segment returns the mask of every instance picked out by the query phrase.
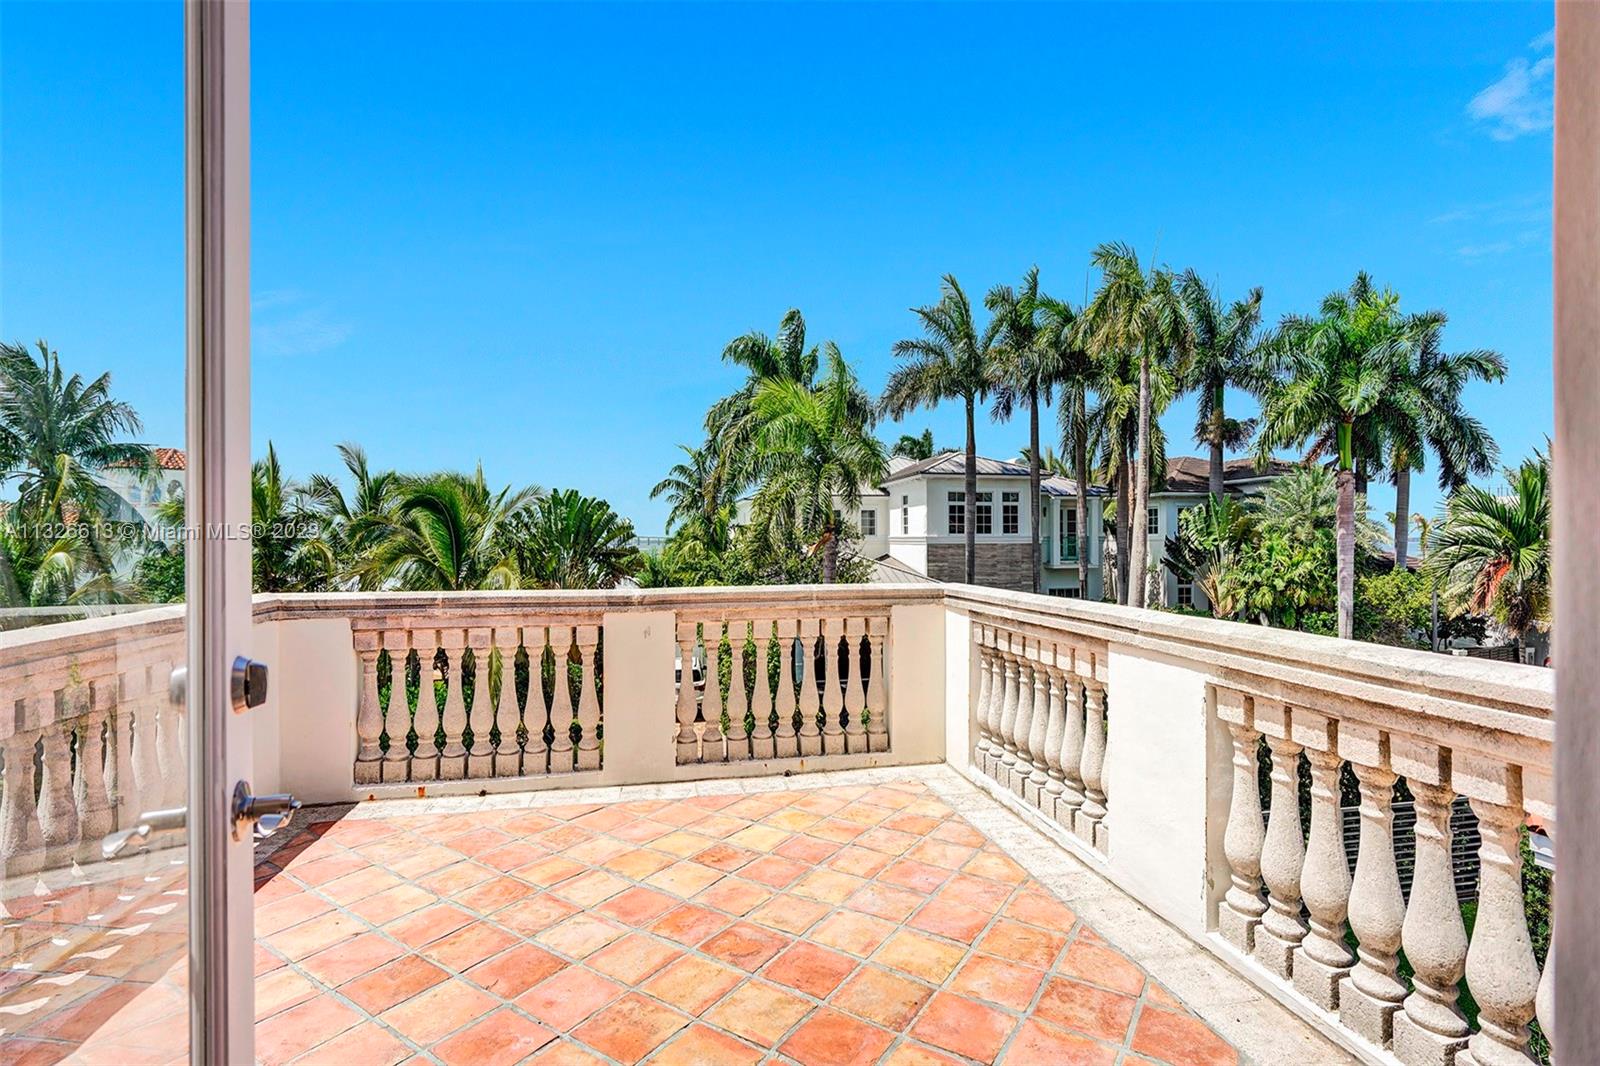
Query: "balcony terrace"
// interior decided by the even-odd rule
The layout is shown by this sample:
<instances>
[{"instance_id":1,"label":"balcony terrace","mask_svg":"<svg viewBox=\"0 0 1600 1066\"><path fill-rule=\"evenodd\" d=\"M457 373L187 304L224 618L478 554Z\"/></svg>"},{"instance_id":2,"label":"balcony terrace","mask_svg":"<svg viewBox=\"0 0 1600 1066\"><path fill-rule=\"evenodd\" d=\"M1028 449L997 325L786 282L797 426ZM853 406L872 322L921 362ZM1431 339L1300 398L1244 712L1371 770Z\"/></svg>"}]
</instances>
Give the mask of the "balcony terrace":
<instances>
[{"instance_id":1,"label":"balcony terrace","mask_svg":"<svg viewBox=\"0 0 1600 1066\"><path fill-rule=\"evenodd\" d=\"M254 718L255 786L321 804L257 848L256 1053L260 1061L685 1062L1527 1062L1528 1026L1545 994L1524 911L1519 833L1529 821L1553 830L1551 672L1109 606L950 585L589 592L258 596L253 654L273 665L273 690ZM98 841L142 811L180 801L181 713L166 700L165 677L182 652L181 615L161 609L0 635L0 672L15 703L0 725L0 861L5 865L0 1037L7 1061L167 1061L184 1056L182 834L153 835L146 849L104 861ZM1457 900L1476 902L1470 939Z\"/></svg>"}]
</instances>

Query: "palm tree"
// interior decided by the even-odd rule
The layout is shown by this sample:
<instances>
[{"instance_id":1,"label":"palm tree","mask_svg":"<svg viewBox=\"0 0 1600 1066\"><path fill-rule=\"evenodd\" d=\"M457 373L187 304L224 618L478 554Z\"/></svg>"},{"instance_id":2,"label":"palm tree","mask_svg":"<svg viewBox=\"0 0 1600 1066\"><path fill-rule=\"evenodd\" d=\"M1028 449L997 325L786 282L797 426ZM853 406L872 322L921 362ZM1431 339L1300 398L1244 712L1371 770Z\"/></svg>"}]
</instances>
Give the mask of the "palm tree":
<instances>
[{"instance_id":1,"label":"palm tree","mask_svg":"<svg viewBox=\"0 0 1600 1066\"><path fill-rule=\"evenodd\" d=\"M665 497L670 506L667 522L668 533L697 522L703 525L713 525L717 512L734 502L732 493L722 475L715 451L709 445L700 448L678 445L686 458L670 468L667 475L651 489L650 498Z\"/></svg>"},{"instance_id":2,"label":"palm tree","mask_svg":"<svg viewBox=\"0 0 1600 1066\"><path fill-rule=\"evenodd\" d=\"M1192 346L1182 371L1180 385L1185 390L1198 390L1198 412L1194 440L1210 446L1209 493L1219 498L1223 493L1224 450L1243 446L1254 432L1254 420L1229 419L1225 412L1226 389L1230 386L1250 388L1256 383L1255 334L1261 318L1262 289L1256 286L1242 299L1225 308L1208 284L1192 269L1183 274L1178 286Z\"/></svg>"},{"instance_id":3,"label":"palm tree","mask_svg":"<svg viewBox=\"0 0 1600 1066\"><path fill-rule=\"evenodd\" d=\"M51 571L60 577L60 560L72 557L89 571L107 575L112 569L112 547L99 534L100 519L117 515L123 508L118 497L100 481L101 472L112 465L126 465L142 473L152 468L148 447L118 439L141 431L142 424L131 406L112 397L109 372L86 383L80 374L65 374L58 354L42 340L36 342L37 358L25 346L0 343L0 485L16 482L16 510L24 521L45 525L77 525L86 531L83 544L66 553L50 553L58 562Z\"/></svg>"},{"instance_id":4,"label":"palm tree","mask_svg":"<svg viewBox=\"0 0 1600 1066\"><path fill-rule=\"evenodd\" d=\"M1092 254L1092 262L1102 273L1102 283L1084 312L1084 335L1090 349L1098 353L1135 352L1138 369L1138 393L1135 453L1140 460L1133 472L1131 530L1129 604L1143 607L1145 594L1146 518L1151 478L1149 457L1153 405L1152 384L1153 368L1187 345L1187 332L1172 273L1162 268L1143 269L1133 248L1117 241L1100 245Z\"/></svg>"},{"instance_id":5,"label":"palm tree","mask_svg":"<svg viewBox=\"0 0 1600 1066\"><path fill-rule=\"evenodd\" d=\"M393 470L373 470L364 449L356 444L347 442L338 445L337 450L353 485L348 496L337 479L325 474L313 474L306 487L305 495L319 519L320 529L313 549L321 555L323 566L332 577L341 578L357 569L361 556L372 548L385 529L395 522L397 504L406 479Z\"/></svg>"},{"instance_id":6,"label":"palm tree","mask_svg":"<svg viewBox=\"0 0 1600 1066\"><path fill-rule=\"evenodd\" d=\"M1291 539L1319 531L1337 531L1338 489L1334 472L1319 466L1300 466L1272 479L1264 493L1249 500L1245 507L1263 532L1280 534ZM1362 553L1375 554L1384 548L1385 534L1383 527L1368 516L1365 497L1358 493L1355 499L1355 542Z\"/></svg>"},{"instance_id":7,"label":"palm tree","mask_svg":"<svg viewBox=\"0 0 1600 1066\"><path fill-rule=\"evenodd\" d=\"M1045 296L1038 301L1041 324L1040 345L1049 350L1054 386L1062 392L1058 421L1063 451L1070 456L1072 478L1075 484L1075 518L1077 534L1076 554L1080 595L1088 596L1088 538L1087 495L1090 482L1089 449L1092 434L1088 416L1088 399L1096 374L1096 366L1079 340L1078 311L1065 301Z\"/></svg>"},{"instance_id":8,"label":"palm tree","mask_svg":"<svg viewBox=\"0 0 1600 1066\"><path fill-rule=\"evenodd\" d=\"M804 536L819 534L823 583L833 583L837 577L843 520L836 503L851 512L860 508L862 486L876 485L887 473L885 449L859 414L866 396L837 348L830 344L827 351L827 374L813 389L791 380L772 378L761 382L753 398L753 472L759 485L752 507L757 529L783 525Z\"/></svg>"},{"instance_id":9,"label":"palm tree","mask_svg":"<svg viewBox=\"0 0 1600 1066\"><path fill-rule=\"evenodd\" d=\"M363 585L372 589L387 583L396 588L445 591L517 587L520 577L508 537L512 520L538 497L535 489L525 488L514 492L508 487L495 492L487 487L480 464L472 476L449 471L408 480L401 491L394 521L388 525L362 563Z\"/></svg>"},{"instance_id":10,"label":"palm tree","mask_svg":"<svg viewBox=\"0 0 1600 1066\"><path fill-rule=\"evenodd\" d=\"M1139 428L1140 394L1138 361L1126 350L1109 350L1094 361L1092 378L1098 403L1086 414L1085 429L1101 478L1112 484L1116 504L1104 512L1115 524L1116 546L1116 587L1118 603L1131 603L1133 581L1131 564L1135 510L1143 517L1145 510L1134 505L1135 463L1143 465L1145 477L1158 483L1165 477L1165 435L1158 421L1153 420L1148 430L1147 447L1141 459L1136 450ZM1163 362L1154 367L1150 383L1151 411L1157 420L1176 392L1171 368Z\"/></svg>"},{"instance_id":11,"label":"palm tree","mask_svg":"<svg viewBox=\"0 0 1600 1066\"><path fill-rule=\"evenodd\" d=\"M633 546L634 532L632 524L615 513L606 501L582 495L576 490L556 490L538 499L533 506L511 516L509 534L523 587L574 589L609 589L638 572L644 566L643 555Z\"/></svg>"},{"instance_id":12,"label":"palm tree","mask_svg":"<svg viewBox=\"0 0 1600 1066\"><path fill-rule=\"evenodd\" d=\"M1447 597L1480 614L1488 614L1514 634L1520 654L1528 630L1548 623L1551 588L1549 458L1537 451L1515 470L1505 470L1510 492L1502 496L1476 486L1465 485L1448 499L1443 520L1433 531L1433 545L1423 564L1424 572L1441 580Z\"/></svg>"},{"instance_id":13,"label":"palm tree","mask_svg":"<svg viewBox=\"0 0 1600 1066\"><path fill-rule=\"evenodd\" d=\"M920 435L904 434L897 440L890 453L893 456L903 457L915 461L925 460L950 449L936 447L932 428L927 428Z\"/></svg>"},{"instance_id":14,"label":"palm tree","mask_svg":"<svg viewBox=\"0 0 1600 1066\"><path fill-rule=\"evenodd\" d=\"M313 583L313 576L319 569L317 558L322 554L311 531L318 526L317 516L306 506L303 488L284 474L273 444L269 441L266 456L252 465L251 477L252 541L252 565L254 589L260 592L298 591ZM182 513L174 496L163 505L171 512Z\"/></svg>"},{"instance_id":15,"label":"palm tree","mask_svg":"<svg viewBox=\"0 0 1600 1066\"><path fill-rule=\"evenodd\" d=\"M937 304L911 309L922 325L924 336L897 341L892 349L895 356L905 361L891 373L878 407L896 421L915 409L934 406L944 400L959 399L964 402L966 431L964 497L965 523L965 581L973 584L976 576L976 524L972 517L976 501L976 472L975 409L993 387L995 349L1001 323L994 318L981 332L975 324L970 301L953 275L945 275L941 284L941 298Z\"/></svg>"},{"instance_id":16,"label":"palm tree","mask_svg":"<svg viewBox=\"0 0 1600 1066\"><path fill-rule=\"evenodd\" d=\"M1409 371L1400 386L1387 390L1372 415L1374 435L1381 438L1381 458L1396 489L1394 544L1396 569L1406 569L1408 555L1410 478L1413 471L1421 470L1425 453L1431 451L1439 462L1439 486L1446 493L1462 487L1469 474L1488 475L1498 458L1498 448L1482 423L1465 411L1460 394L1469 380L1500 382L1507 370L1503 356L1488 349L1445 354L1441 349L1442 332L1447 320L1444 312L1434 311L1406 318L1404 326L1412 344Z\"/></svg>"},{"instance_id":17,"label":"palm tree","mask_svg":"<svg viewBox=\"0 0 1600 1066\"><path fill-rule=\"evenodd\" d=\"M1360 272L1348 290L1327 295L1316 318L1287 316L1265 353L1261 429L1257 439L1257 462L1264 466L1274 449L1312 444L1306 461L1316 461L1326 450L1333 453L1337 494L1337 635L1347 640L1353 636L1354 600L1357 432L1390 391L1404 387L1410 370L1408 337L1397 310L1398 298L1391 290L1375 291L1367 274Z\"/></svg>"},{"instance_id":18,"label":"palm tree","mask_svg":"<svg viewBox=\"0 0 1600 1066\"><path fill-rule=\"evenodd\" d=\"M999 325L999 343L995 357L993 419L1009 420L1018 405L1026 406L1029 417L1029 442L1026 452L1029 467L1032 591L1038 593L1043 586L1041 528L1041 481L1039 405L1051 402L1059 370L1056 347L1045 343L1037 265L1027 271L1019 288L997 284L986 296L985 303Z\"/></svg>"}]
</instances>

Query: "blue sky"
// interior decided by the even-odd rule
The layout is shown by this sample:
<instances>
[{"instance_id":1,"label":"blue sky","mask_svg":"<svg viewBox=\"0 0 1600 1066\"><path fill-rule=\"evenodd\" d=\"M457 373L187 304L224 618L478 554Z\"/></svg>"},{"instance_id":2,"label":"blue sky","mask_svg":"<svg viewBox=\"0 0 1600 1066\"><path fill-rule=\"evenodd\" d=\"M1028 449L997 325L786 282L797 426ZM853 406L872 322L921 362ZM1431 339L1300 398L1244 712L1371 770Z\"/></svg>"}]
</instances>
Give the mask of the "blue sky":
<instances>
[{"instance_id":1,"label":"blue sky","mask_svg":"<svg viewBox=\"0 0 1600 1066\"><path fill-rule=\"evenodd\" d=\"M728 339L801 307L816 340L835 339L872 390L884 382L893 341L914 329L908 307L936 299L939 275L952 271L974 295L1039 263L1046 290L1080 301L1094 244L1120 238L1178 268L1194 266L1232 296L1262 284L1268 319L1305 309L1364 269L1402 294L1406 307L1447 310L1449 346L1498 348L1511 364L1508 383L1468 396L1512 460L1542 443L1550 428L1550 5L743 5L321 4L256 2L253 18L254 434L299 475L335 468L337 441L361 441L378 464L420 470L483 463L490 478L603 494L643 532L659 532L665 509L646 495L684 442L697 442L706 406L739 383L718 355ZM175 4L6 4L0 5L0 337L48 339L74 368L112 371L117 390L143 413L151 443L182 443L181 9ZM980 451L1008 457L1027 439L1023 422L979 428ZM1164 419L1174 453L1191 452L1192 402L1177 403ZM961 413L955 405L907 421L958 445ZM1432 511L1438 499L1430 474L1414 487L1413 507ZM1392 507L1392 490L1373 487L1374 511Z\"/></svg>"}]
</instances>

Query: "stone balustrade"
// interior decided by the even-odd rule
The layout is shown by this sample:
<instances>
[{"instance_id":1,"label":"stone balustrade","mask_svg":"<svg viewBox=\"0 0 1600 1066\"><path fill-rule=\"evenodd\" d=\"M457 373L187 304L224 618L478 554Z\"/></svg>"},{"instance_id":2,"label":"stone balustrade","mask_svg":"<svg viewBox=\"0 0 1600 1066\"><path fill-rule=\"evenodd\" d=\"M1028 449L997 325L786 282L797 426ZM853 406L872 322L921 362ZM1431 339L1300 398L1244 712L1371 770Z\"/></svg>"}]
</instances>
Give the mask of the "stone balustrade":
<instances>
[{"instance_id":1,"label":"stone balustrade","mask_svg":"<svg viewBox=\"0 0 1600 1066\"><path fill-rule=\"evenodd\" d=\"M1105 783L1107 694L1105 646L1066 625L1027 624L977 612L973 613L971 630L977 664L974 765L1003 787L1098 850L1105 851L1108 838L1108 796Z\"/></svg>"},{"instance_id":2,"label":"stone balustrade","mask_svg":"<svg viewBox=\"0 0 1600 1066\"><path fill-rule=\"evenodd\" d=\"M116 829L130 825L141 811L182 805L187 775L183 708L169 701L169 674L184 656L182 617L171 608L0 633L0 688L6 704L0 717L0 882L98 859L101 840ZM155 843L166 847L183 843L183 834L168 834Z\"/></svg>"},{"instance_id":3,"label":"stone balustrade","mask_svg":"<svg viewBox=\"0 0 1600 1066\"><path fill-rule=\"evenodd\" d=\"M678 764L819 757L889 751L890 741L885 655L891 633L888 611L809 611L798 614L757 610L678 611L675 629L678 649L674 671L677 682L675 747Z\"/></svg>"},{"instance_id":4,"label":"stone balustrade","mask_svg":"<svg viewBox=\"0 0 1600 1066\"><path fill-rule=\"evenodd\" d=\"M1212 952L1368 1061L1482 1066L1529 1061L1531 1020L1548 1015L1553 967L1539 965L1523 904L1521 836L1529 823L1553 831L1551 672L1521 665L1460 659L1183 616L967 586L866 586L585 592L371 593L258 596L251 652L274 671L266 704L250 712L257 791L291 791L306 801L679 781L812 769L948 761L1170 924L1146 932L1147 942ZM0 862L7 880L89 861L101 838L140 811L183 802L183 712L167 702L167 674L182 657L182 613L168 608L0 634L0 675L12 705L0 718ZM29 886L12 881L0 900Z\"/></svg>"}]
</instances>

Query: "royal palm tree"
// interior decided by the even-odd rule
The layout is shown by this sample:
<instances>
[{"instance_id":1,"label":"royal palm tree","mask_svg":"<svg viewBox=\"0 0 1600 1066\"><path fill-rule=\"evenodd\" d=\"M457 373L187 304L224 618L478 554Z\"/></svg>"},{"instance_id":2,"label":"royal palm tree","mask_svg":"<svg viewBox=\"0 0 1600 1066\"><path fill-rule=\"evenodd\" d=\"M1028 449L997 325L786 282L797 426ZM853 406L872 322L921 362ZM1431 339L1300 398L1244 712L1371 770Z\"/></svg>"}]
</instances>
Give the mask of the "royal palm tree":
<instances>
[{"instance_id":1,"label":"royal palm tree","mask_svg":"<svg viewBox=\"0 0 1600 1066\"><path fill-rule=\"evenodd\" d=\"M509 538L511 521L538 497L534 488L489 490L480 465L472 475L444 472L407 480L397 504L395 521L388 525L362 564L363 587L375 588L388 584L400 589L445 591L518 587L519 575Z\"/></svg>"},{"instance_id":2,"label":"royal palm tree","mask_svg":"<svg viewBox=\"0 0 1600 1066\"><path fill-rule=\"evenodd\" d=\"M1166 364L1187 345L1187 329L1172 273L1157 266L1145 271L1132 247L1116 241L1097 246L1090 259L1102 274L1101 284L1084 312L1083 336L1089 349L1098 355L1119 352L1133 353L1138 371L1135 455L1139 458L1133 470L1131 536L1128 565L1131 576L1128 603L1136 607L1145 605L1146 516L1151 480L1149 457L1153 416L1152 379L1158 364Z\"/></svg>"},{"instance_id":3,"label":"royal palm tree","mask_svg":"<svg viewBox=\"0 0 1600 1066\"><path fill-rule=\"evenodd\" d=\"M1441 580L1446 596L1475 613L1490 615L1514 634L1520 654L1528 630L1548 623L1551 590L1549 458L1538 451L1515 470L1505 470L1510 492L1501 495L1470 484L1462 487L1448 499L1443 520L1432 532L1432 547L1423 564L1424 572Z\"/></svg>"},{"instance_id":4,"label":"royal palm tree","mask_svg":"<svg viewBox=\"0 0 1600 1066\"><path fill-rule=\"evenodd\" d=\"M1222 497L1225 450L1245 446L1254 431L1254 420L1228 419L1225 409L1227 387L1253 388L1257 380L1254 352L1261 314L1262 288L1252 288L1245 298L1226 307L1204 280L1193 270L1186 271L1177 285L1192 345L1180 375L1180 388L1198 391L1198 413L1194 439L1210 449L1209 495Z\"/></svg>"},{"instance_id":5,"label":"royal palm tree","mask_svg":"<svg viewBox=\"0 0 1600 1066\"><path fill-rule=\"evenodd\" d=\"M891 374L879 403L880 411L897 420L916 409L933 407L943 400L961 399L965 408L965 477L964 481L965 581L973 584L976 576L976 543L975 539L976 469L975 413L977 404L986 399L994 384L995 347L1001 324L993 318L982 331L976 326L970 301L953 275L945 275L941 284L941 299L935 304L912 309L922 327L924 336L896 341L892 353L904 361Z\"/></svg>"},{"instance_id":6,"label":"royal palm tree","mask_svg":"<svg viewBox=\"0 0 1600 1066\"><path fill-rule=\"evenodd\" d=\"M1145 477L1159 484L1165 476L1165 435L1158 420L1174 396L1175 388L1170 366L1164 362L1156 366L1150 380L1151 421L1143 457L1136 451L1139 431L1140 392L1138 360L1127 350L1109 350L1094 360L1092 377L1097 403L1086 414L1085 431L1101 480L1111 483L1116 503L1106 510L1115 524L1116 548L1116 587L1118 603L1131 603L1134 584L1144 587L1143 575L1135 582L1132 561L1135 525L1133 511L1139 511L1141 530L1145 525L1145 509L1134 504L1135 465L1142 465Z\"/></svg>"},{"instance_id":7,"label":"royal palm tree","mask_svg":"<svg viewBox=\"0 0 1600 1066\"><path fill-rule=\"evenodd\" d=\"M1089 452L1092 433L1088 415L1090 394L1096 374L1095 364L1081 342L1078 310L1064 300L1044 296L1039 299L1040 333L1039 344L1050 352L1049 359L1054 387L1059 391L1058 424L1063 451L1071 460L1070 475L1075 484L1076 555L1080 596L1088 596L1088 545L1089 541L1087 496L1090 479Z\"/></svg>"},{"instance_id":8,"label":"royal palm tree","mask_svg":"<svg viewBox=\"0 0 1600 1066\"><path fill-rule=\"evenodd\" d=\"M510 517L510 536L522 588L609 589L638 572L644 565L643 556L634 545L633 524L619 516L605 500L582 495L576 490L556 490L539 498L532 506Z\"/></svg>"},{"instance_id":9,"label":"royal palm tree","mask_svg":"<svg viewBox=\"0 0 1600 1066\"><path fill-rule=\"evenodd\" d=\"M1500 353L1483 349L1452 353L1442 352L1442 333L1447 321L1444 312L1432 311L1406 318L1404 325L1411 347L1408 373L1398 387L1387 390L1369 419L1375 424L1366 436L1379 438L1378 450L1397 492L1393 536L1396 568L1404 570L1408 559L1410 479L1413 472L1422 470L1425 454L1431 451L1438 464L1440 489L1448 493L1463 486L1470 474L1489 475L1498 459L1498 448L1483 424L1465 411L1460 394L1468 381L1502 382L1507 366Z\"/></svg>"},{"instance_id":10,"label":"royal palm tree","mask_svg":"<svg viewBox=\"0 0 1600 1066\"><path fill-rule=\"evenodd\" d=\"M1348 640L1353 636L1356 533L1356 474L1358 431L1388 393L1405 387L1410 371L1408 335L1398 312L1398 297L1390 290L1377 291L1363 271L1346 291L1332 293L1323 300L1318 317L1287 316L1265 352L1260 433L1257 438L1257 462L1264 467L1275 448L1311 446L1306 458L1312 463L1331 450L1336 472L1337 635Z\"/></svg>"},{"instance_id":11,"label":"royal palm tree","mask_svg":"<svg viewBox=\"0 0 1600 1066\"><path fill-rule=\"evenodd\" d=\"M840 542L844 534L842 513L859 510L863 486L875 486L887 473L887 455L860 411L871 404L837 348L829 344L826 353L827 372L813 389L782 377L761 381L753 398L753 471L758 488L752 507L756 528L769 530L781 525L804 537L814 537L821 552L823 583L833 583L838 575Z\"/></svg>"},{"instance_id":12,"label":"royal palm tree","mask_svg":"<svg viewBox=\"0 0 1600 1066\"><path fill-rule=\"evenodd\" d=\"M1000 330L995 356L993 418L1008 421L1018 406L1026 406L1029 418L1029 443L1025 452L1029 467L1032 591L1038 593L1043 586L1041 528L1041 478L1039 404L1051 402L1060 371L1057 346L1045 343L1045 328L1038 282L1038 269L1036 265L1028 270L1018 288L997 284L984 300Z\"/></svg>"}]
</instances>

